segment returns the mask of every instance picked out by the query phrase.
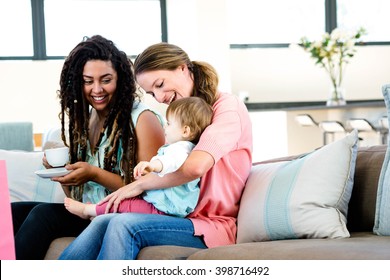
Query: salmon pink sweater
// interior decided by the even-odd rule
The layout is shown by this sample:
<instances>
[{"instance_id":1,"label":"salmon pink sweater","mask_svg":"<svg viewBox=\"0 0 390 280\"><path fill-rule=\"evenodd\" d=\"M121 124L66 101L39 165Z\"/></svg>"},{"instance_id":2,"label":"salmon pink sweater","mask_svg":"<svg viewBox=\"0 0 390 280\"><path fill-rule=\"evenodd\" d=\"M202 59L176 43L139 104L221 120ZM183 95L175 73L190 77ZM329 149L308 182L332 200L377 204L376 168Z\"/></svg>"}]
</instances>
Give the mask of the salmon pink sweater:
<instances>
[{"instance_id":1,"label":"salmon pink sweater","mask_svg":"<svg viewBox=\"0 0 390 280\"><path fill-rule=\"evenodd\" d=\"M194 150L204 151L210 154L214 159L214 166L201 178L199 202L193 213L188 216L193 223L196 236L202 236L206 245L210 248L223 245L233 244L236 240L236 220L238 213L240 200L245 184L250 172L252 163L252 127L249 115L245 104L234 95L230 94L221 93L219 98L213 106L214 113L211 125L206 128Z\"/></svg>"}]
</instances>

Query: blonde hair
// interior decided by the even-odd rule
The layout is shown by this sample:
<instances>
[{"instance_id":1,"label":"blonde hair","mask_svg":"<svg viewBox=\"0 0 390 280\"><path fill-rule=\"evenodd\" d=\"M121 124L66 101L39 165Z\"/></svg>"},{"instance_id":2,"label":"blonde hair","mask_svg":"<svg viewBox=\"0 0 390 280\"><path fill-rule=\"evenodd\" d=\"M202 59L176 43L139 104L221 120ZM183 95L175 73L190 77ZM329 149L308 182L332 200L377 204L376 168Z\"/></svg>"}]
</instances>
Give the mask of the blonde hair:
<instances>
[{"instance_id":1,"label":"blonde hair","mask_svg":"<svg viewBox=\"0 0 390 280\"><path fill-rule=\"evenodd\" d=\"M191 133L190 138L186 140L193 142L195 145L199 140L201 135L205 128L211 123L213 114L213 110L211 106L204 100L198 97L186 97L188 98L183 98L173 101L168 107L166 112L167 120L169 116L175 116L179 121L182 126L189 126Z\"/></svg>"},{"instance_id":2,"label":"blonde hair","mask_svg":"<svg viewBox=\"0 0 390 280\"><path fill-rule=\"evenodd\" d=\"M165 70L174 70L178 67L184 64L186 65L193 75L194 79L194 88L192 96L196 96L201 98L211 105L213 105L217 99L217 91L219 80L216 70L208 63L199 61L191 61L186 52L177 46L169 43L162 42L150 46L137 56L134 63L134 71L136 76L146 71Z\"/></svg>"}]
</instances>

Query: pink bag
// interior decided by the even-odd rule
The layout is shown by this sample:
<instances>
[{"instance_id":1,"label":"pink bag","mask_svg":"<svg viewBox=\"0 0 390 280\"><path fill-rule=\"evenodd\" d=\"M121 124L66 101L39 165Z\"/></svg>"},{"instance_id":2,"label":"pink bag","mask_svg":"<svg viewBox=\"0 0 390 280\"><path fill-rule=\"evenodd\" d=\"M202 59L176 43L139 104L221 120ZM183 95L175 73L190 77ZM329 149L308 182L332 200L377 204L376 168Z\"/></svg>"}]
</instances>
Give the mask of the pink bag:
<instances>
[{"instance_id":1,"label":"pink bag","mask_svg":"<svg viewBox=\"0 0 390 280\"><path fill-rule=\"evenodd\" d=\"M9 193L6 168L6 164L5 160L0 160L0 260L15 260L15 253L14 240L12 219Z\"/></svg>"}]
</instances>

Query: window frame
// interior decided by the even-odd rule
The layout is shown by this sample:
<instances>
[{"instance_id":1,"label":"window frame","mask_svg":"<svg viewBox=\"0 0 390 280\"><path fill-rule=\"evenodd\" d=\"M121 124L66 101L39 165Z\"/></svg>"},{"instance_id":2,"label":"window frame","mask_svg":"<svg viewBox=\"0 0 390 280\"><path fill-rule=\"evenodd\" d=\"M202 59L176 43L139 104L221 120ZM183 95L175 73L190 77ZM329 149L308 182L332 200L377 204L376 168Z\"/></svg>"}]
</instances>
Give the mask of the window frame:
<instances>
[{"instance_id":1,"label":"window frame","mask_svg":"<svg viewBox=\"0 0 390 280\"><path fill-rule=\"evenodd\" d=\"M331 33L333 29L337 28L337 0L325 0L325 32ZM275 44L269 43L271 44L230 44L230 49L237 49L258 48L288 48L290 45L290 43L283 43ZM373 42L364 42L363 46L376 45L390 45L390 41L377 41Z\"/></svg>"},{"instance_id":2,"label":"window frame","mask_svg":"<svg viewBox=\"0 0 390 280\"><path fill-rule=\"evenodd\" d=\"M0 56L0 60L57 60L64 59L66 56L47 56L46 51L45 19L44 14L44 0L30 0L31 4L32 22L33 44L33 56ZM161 26L162 42L168 42L167 13L166 4L166 0L159 0L160 4L161 18Z\"/></svg>"},{"instance_id":3,"label":"window frame","mask_svg":"<svg viewBox=\"0 0 390 280\"><path fill-rule=\"evenodd\" d=\"M44 10L44 0L31 0L32 16L33 50L33 56L12 56L0 57L0 60L47 60L64 59L66 56L46 56L46 38L45 33ZM337 0L325 0L325 24L326 32L330 32L337 27ZM230 44L230 49L264 48L286 48L290 46L290 43L271 43L269 44ZM167 12L166 4L166 0L158 0L160 1L162 42L168 42ZM375 42L365 42L364 45L390 45L390 41L377 41Z\"/></svg>"}]
</instances>

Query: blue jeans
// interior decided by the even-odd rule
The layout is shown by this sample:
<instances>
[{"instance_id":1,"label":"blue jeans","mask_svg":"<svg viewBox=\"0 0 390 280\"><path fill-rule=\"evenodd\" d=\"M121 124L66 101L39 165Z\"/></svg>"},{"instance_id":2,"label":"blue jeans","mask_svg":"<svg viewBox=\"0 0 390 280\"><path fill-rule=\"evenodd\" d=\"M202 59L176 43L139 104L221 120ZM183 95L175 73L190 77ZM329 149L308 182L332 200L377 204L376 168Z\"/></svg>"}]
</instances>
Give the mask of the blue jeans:
<instances>
[{"instance_id":1,"label":"blue jeans","mask_svg":"<svg viewBox=\"0 0 390 280\"><path fill-rule=\"evenodd\" d=\"M202 238L194 235L194 228L192 222L188 219L164 215L132 213L124 213L120 214L107 214L98 216L92 220L91 224L65 249L59 259L77 259L81 260L104 259L117 259L122 260L135 259L141 249L148 246L165 245L174 245L199 248L206 248Z\"/></svg>"}]
</instances>

